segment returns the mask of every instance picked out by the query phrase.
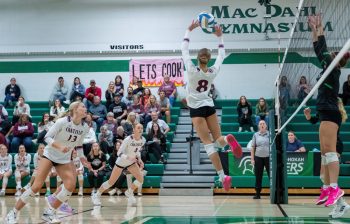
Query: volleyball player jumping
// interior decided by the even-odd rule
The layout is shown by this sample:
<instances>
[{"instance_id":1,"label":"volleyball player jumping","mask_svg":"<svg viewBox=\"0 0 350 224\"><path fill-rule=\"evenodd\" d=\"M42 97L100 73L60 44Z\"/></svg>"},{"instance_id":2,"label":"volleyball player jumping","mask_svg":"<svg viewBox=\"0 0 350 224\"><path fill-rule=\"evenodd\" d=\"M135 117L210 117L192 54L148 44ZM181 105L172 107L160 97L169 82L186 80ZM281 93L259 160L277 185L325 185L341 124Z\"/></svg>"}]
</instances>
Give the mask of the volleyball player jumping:
<instances>
[{"instance_id":1,"label":"volleyball player jumping","mask_svg":"<svg viewBox=\"0 0 350 224\"><path fill-rule=\"evenodd\" d=\"M209 49L205 48L201 49L198 53L198 66L195 66L190 59L189 50L189 33L200 25L198 21L193 21L186 31L184 39L181 46L183 61L184 61L188 76L187 103L190 109L190 115L195 129L197 133L204 145L205 150L213 164L217 172L225 190L228 191L231 187L231 177L225 175L222 166L219 155L215 147L222 148L229 144L233 153L237 157L242 157L242 148L236 140L234 136L230 134L226 136L222 136L215 109L213 99L209 95L210 88L213 81L219 72L221 66L225 56L222 34L222 30L220 26L215 26L215 30L214 34L219 38L219 45L218 54L215 63L212 67L208 67L208 63L211 57ZM210 132L212 136L211 139Z\"/></svg>"}]
</instances>

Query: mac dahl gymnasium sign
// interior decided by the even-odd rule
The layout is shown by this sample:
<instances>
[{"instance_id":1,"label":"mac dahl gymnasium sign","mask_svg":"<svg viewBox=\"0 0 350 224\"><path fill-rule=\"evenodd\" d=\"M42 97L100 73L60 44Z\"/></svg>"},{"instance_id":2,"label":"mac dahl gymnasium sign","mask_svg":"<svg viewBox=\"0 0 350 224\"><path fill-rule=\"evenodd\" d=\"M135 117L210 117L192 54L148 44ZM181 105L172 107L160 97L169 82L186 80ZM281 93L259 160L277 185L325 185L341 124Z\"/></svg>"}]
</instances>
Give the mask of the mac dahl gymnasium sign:
<instances>
[{"instance_id":1,"label":"mac dahl gymnasium sign","mask_svg":"<svg viewBox=\"0 0 350 224\"><path fill-rule=\"evenodd\" d=\"M276 32L285 33L291 31L297 11L297 7L288 7L271 4L266 7L266 11L264 12L257 8L237 8L226 5L220 6L211 6L211 12L219 21L224 33L238 34L261 33L278 33ZM310 6L301 8L300 17L307 17L310 15L316 14L318 11L316 6ZM297 22L295 32L310 32L307 22L307 18L301 20L305 22ZM324 21L324 27L326 31L333 31L332 23L329 21ZM260 19L267 15L269 16L265 23L265 21Z\"/></svg>"}]
</instances>

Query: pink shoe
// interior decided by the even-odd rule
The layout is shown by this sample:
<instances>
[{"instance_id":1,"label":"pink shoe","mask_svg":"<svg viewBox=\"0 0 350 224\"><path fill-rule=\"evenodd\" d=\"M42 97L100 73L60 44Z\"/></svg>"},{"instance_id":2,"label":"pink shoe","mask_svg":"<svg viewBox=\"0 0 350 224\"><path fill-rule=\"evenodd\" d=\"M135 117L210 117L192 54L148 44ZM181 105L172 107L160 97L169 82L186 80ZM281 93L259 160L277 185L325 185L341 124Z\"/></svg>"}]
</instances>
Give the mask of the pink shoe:
<instances>
[{"instance_id":1,"label":"pink shoe","mask_svg":"<svg viewBox=\"0 0 350 224\"><path fill-rule=\"evenodd\" d=\"M68 215L72 215L76 213L76 211L67 203L62 203L58 210L56 211L59 213Z\"/></svg>"},{"instance_id":2,"label":"pink shoe","mask_svg":"<svg viewBox=\"0 0 350 224\"><path fill-rule=\"evenodd\" d=\"M52 208L52 205L56 199L56 197L52 194L50 195L47 197L46 197L50 208Z\"/></svg>"},{"instance_id":3,"label":"pink shoe","mask_svg":"<svg viewBox=\"0 0 350 224\"><path fill-rule=\"evenodd\" d=\"M325 189L321 187L320 192L321 190L321 193L317 201L316 200L316 205L320 205L326 202L328 198L330 191L330 187L329 187Z\"/></svg>"},{"instance_id":4,"label":"pink shoe","mask_svg":"<svg viewBox=\"0 0 350 224\"><path fill-rule=\"evenodd\" d=\"M325 204L325 207L328 207L334 205L338 200L339 199L344 195L344 191L339 188L340 187L334 188L330 187L330 192L328 198L328 199Z\"/></svg>"},{"instance_id":5,"label":"pink shoe","mask_svg":"<svg viewBox=\"0 0 350 224\"><path fill-rule=\"evenodd\" d=\"M240 145L232 134L230 134L226 136L226 139L230 147L232 152L236 158L241 158L243 154L242 149Z\"/></svg>"},{"instance_id":6,"label":"pink shoe","mask_svg":"<svg viewBox=\"0 0 350 224\"><path fill-rule=\"evenodd\" d=\"M225 191L229 191L231 187L232 182L230 181L232 180L231 176L225 176L225 177L222 184L223 184L224 189Z\"/></svg>"}]
</instances>

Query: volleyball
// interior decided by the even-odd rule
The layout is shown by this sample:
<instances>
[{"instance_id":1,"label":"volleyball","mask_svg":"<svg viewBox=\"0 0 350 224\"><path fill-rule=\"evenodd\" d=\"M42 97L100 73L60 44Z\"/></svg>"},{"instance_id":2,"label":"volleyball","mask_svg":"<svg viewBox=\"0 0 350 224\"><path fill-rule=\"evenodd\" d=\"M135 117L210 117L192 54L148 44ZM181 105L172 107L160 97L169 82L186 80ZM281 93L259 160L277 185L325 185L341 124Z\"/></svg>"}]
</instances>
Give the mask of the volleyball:
<instances>
[{"instance_id":1,"label":"volleyball","mask_svg":"<svg viewBox=\"0 0 350 224\"><path fill-rule=\"evenodd\" d=\"M204 30L209 31L213 30L215 23L215 17L211 14L206 12L202 12L198 15L197 19L201 28Z\"/></svg>"}]
</instances>

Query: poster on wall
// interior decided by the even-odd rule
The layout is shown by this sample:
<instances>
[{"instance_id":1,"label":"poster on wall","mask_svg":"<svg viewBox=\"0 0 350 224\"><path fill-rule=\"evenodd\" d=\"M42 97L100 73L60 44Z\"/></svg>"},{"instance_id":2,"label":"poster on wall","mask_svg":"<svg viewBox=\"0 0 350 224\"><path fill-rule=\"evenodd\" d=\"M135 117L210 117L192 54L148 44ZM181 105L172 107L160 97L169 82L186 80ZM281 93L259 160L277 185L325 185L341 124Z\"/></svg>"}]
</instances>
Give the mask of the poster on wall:
<instances>
[{"instance_id":1,"label":"poster on wall","mask_svg":"<svg viewBox=\"0 0 350 224\"><path fill-rule=\"evenodd\" d=\"M174 82L176 86L184 86L184 64L181 58L175 58L173 59L134 59L130 60L129 67L129 73L130 80L134 80L135 77L142 82L144 87L154 87L161 86L163 82L164 75L170 75L170 81Z\"/></svg>"}]
</instances>

